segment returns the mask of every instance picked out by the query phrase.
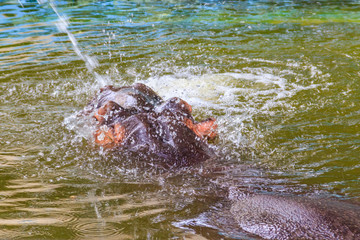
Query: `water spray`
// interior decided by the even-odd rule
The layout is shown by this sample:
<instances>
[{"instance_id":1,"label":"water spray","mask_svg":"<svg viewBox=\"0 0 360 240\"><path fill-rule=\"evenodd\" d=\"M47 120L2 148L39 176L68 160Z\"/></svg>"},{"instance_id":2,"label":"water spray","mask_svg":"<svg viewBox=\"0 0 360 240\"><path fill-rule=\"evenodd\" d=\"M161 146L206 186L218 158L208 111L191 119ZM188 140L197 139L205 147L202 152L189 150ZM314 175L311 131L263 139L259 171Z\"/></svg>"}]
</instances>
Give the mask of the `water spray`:
<instances>
[{"instance_id":1,"label":"water spray","mask_svg":"<svg viewBox=\"0 0 360 240\"><path fill-rule=\"evenodd\" d=\"M97 82L100 86L102 86L106 85L106 81L101 75L97 73L94 69L99 66L99 63L96 58L85 54L84 55L80 48L77 40L73 34L68 29L70 24L69 23L68 18L64 15L60 14L53 0L37 0L38 4L43 4L48 2L50 6L57 16L59 21L55 24L60 32L66 33L72 45L75 52L85 63L87 70L93 75L94 75Z\"/></svg>"},{"instance_id":2,"label":"water spray","mask_svg":"<svg viewBox=\"0 0 360 240\"><path fill-rule=\"evenodd\" d=\"M24 8L24 6L21 1L22 0L18 0L18 1L22 8Z\"/></svg>"}]
</instances>

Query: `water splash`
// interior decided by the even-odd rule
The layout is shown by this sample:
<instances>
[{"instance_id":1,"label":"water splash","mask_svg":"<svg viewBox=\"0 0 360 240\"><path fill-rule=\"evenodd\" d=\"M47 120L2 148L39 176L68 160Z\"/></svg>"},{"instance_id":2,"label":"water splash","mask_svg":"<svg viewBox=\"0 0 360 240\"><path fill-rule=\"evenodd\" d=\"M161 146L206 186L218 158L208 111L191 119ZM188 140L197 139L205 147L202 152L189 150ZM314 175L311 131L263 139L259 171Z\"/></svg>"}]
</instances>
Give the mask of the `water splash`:
<instances>
[{"instance_id":1,"label":"water splash","mask_svg":"<svg viewBox=\"0 0 360 240\"><path fill-rule=\"evenodd\" d=\"M210 73L202 75L183 74L187 69L181 70L182 74L165 75L153 77L140 81L157 90L164 99L176 96L183 98L193 106L195 115L199 120L210 116L216 116L219 126L219 134L220 138L217 145L229 161L242 161L245 152L252 162L254 158L265 159L262 155L273 155L277 150L268 147L266 138L272 136L278 126L268 124L280 116L290 116L296 111L297 95L303 91L309 91L326 87L326 82L320 79L316 82L300 81L307 77L301 74L301 69L311 70L309 74L325 77L315 66L309 66L305 68L301 65L297 65L290 63L281 63L286 64L286 68L270 67L250 68L250 67L223 73ZM268 61L269 65L277 65L280 63Z\"/></svg>"}]
</instances>

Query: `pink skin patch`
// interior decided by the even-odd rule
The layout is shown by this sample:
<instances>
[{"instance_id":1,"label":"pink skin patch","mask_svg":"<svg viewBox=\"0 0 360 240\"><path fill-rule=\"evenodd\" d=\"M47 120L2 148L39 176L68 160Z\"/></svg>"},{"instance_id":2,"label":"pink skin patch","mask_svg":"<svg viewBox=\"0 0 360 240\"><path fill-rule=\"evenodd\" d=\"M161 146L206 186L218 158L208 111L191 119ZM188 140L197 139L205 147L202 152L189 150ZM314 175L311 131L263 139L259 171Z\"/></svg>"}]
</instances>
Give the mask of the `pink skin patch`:
<instances>
[{"instance_id":1,"label":"pink skin patch","mask_svg":"<svg viewBox=\"0 0 360 240\"><path fill-rule=\"evenodd\" d=\"M202 138L213 139L217 136L216 130L218 126L215 121L217 121L213 118L210 118L208 119L198 123L193 123L190 119L186 119L185 122L186 126L195 132L194 133L198 136Z\"/></svg>"}]
</instances>

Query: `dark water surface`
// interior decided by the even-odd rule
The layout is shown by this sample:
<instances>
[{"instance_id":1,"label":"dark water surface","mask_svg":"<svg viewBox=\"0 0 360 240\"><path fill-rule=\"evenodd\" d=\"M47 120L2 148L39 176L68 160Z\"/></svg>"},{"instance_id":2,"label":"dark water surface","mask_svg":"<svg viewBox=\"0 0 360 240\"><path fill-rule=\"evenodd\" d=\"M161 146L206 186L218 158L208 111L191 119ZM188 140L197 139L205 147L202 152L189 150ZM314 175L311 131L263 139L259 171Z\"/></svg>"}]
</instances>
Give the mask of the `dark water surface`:
<instances>
[{"instance_id":1,"label":"dark water surface","mask_svg":"<svg viewBox=\"0 0 360 240\"><path fill-rule=\"evenodd\" d=\"M360 2L356 1L147 1L58 1L4 0L0 5L0 238L13 239L209 239L257 238L237 228L225 217L221 226L205 215L209 210L221 213L229 188L265 193L288 193L301 196L318 196L360 202ZM215 115L219 123L219 137L213 144L218 152L219 158L189 169L167 172L154 166L144 168L141 163L149 159L123 156L119 153L105 152L93 145L90 127L75 116L104 84L125 85L135 82L145 82L165 98L176 96L183 98L192 105L197 119Z\"/></svg>"}]
</instances>

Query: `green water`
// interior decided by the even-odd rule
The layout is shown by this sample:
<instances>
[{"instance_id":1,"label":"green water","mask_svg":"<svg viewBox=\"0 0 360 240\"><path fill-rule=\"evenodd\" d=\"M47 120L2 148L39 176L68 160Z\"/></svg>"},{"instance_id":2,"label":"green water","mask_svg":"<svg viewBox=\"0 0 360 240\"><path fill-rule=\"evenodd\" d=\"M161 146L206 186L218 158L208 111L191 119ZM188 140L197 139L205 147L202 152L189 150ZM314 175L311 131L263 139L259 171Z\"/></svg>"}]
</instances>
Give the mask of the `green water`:
<instances>
[{"instance_id":1,"label":"green water","mask_svg":"<svg viewBox=\"0 0 360 240\"><path fill-rule=\"evenodd\" d=\"M251 238L245 232L229 230L226 219L223 227L213 227L211 219L204 219L203 214L211 209L220 212L228 187L235 187L256 192L284 192L295 195L321 196L359 201L360 187L360 5L358 1L88 1L55 1L57 12L69 21L68 31L77 39L78 47L82 54L96 59L99 63L92 73L76 53L67 33L59 31L55 24L60 20L49 4L28 0L14 1L7 0L0 3L0 238L9 239L215 239ZM103 84L124 85L134 82L145 82L166 99L177 95L192 104L197 119L215 115L219 124L219 137L213 144L218 153L218 158L212 162L168 173L154 167L143 168L141 162L150 160L137 157L122 159L120 153L104 152L92 143L91 132L86 124L77 114Z\"/></svg>"}]
</instances>

